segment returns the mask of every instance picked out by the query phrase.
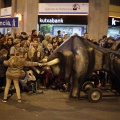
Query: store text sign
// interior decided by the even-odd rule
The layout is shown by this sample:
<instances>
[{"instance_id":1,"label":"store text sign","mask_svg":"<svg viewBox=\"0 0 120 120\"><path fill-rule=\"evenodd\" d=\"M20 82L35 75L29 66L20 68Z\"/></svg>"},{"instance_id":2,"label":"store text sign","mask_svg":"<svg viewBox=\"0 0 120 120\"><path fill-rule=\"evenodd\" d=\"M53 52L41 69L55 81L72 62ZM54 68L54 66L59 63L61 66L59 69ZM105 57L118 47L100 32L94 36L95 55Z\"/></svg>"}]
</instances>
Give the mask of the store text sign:
<instances>
[{"instance_id":1,"label":"store text sign","mask_svg":"<svg viewBox=\"0 0 120 120\"><path fill-rule=\"evenodd\" d=\"M0 18L0 28L14 28L18 27L18 17L15 17L11 18Z\"/></svg>"},{"instance_id":2,"label":"store text sign","mask_svg":"<svg viewBox=\"0 0 120 120\"><path fill-rule=\"evenodd\" d=\"M39 18L39 23L50 24L56 24L54 23L58 24L63 23L63 19L61 18L55 19L57 18Z\"/></svg>"},{"instance_id":3,"label":"store text sign","mask_svg":"<svg viewBox=\"0 0 120 120\"><path fill-rule=\"evenodd\" d=\"M39 13L37 14L88 14L89 3L39 3Z\"/></svg>"},{"instance_id":4,"label":"store text sign","mask_svg":"<svg viewBox=\"0 0 120 120\"><path fill-rule=\"evenodd\" d=\"M120 20L116 20L115 18L112 18L112 25L118 25L116 24L120 23Z\"/></svg>"},{"instance_id":5,"label":"store text sign","mask_svg":"<svg viewBox=\"0 0 120 120\"><path fill-rule=\"evenodd\" d=\"M12 7L5 7L7 8L2 8L1 11L1 16L11 16L12 12Z\"/></svg>"},{"instance_id":6,"label":"store text sign","mask_svg":"<svg viewBox=\"0 0 120 120\"><path fill-rule=\"evenodd\" d=\"M120 18L109 17L108 22L109 25L114 26L120 26Z\"/></svg>"}]
</instances>

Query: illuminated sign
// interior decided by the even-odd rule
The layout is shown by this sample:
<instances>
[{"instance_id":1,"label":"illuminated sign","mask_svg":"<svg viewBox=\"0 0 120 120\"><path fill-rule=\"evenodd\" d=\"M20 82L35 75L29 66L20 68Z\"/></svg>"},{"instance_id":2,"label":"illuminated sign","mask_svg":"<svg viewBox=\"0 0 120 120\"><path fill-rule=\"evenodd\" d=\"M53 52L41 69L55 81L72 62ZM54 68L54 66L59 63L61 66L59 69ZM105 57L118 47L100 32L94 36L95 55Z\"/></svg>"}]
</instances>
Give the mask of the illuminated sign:
<instances>
[{"instance_id":1,"label":"illuminated sign","mask_svg":"<svg viewBox=\"0 0 120 120\"><path fill-rule=\"evenodd\" d=\"M2 13L0 15L3 16L11 16L12 12L12 7L5 7L7 8L2 8L0 12Z\"/></svg>"},{"instance_id":2,"label":"illuminated sign","mask_svg":"<svg viewBox=\"0 0 120 120\"><path fill-rule=\"evenodd\" d=\"M11 18L0 18L0 28L14 28L18 27L18 17L15 17Z\"/></svg>"},{"instance_id":3,"label":"illuminated sign","mask_svg":"<svg viewBox=\"0 0 120 120\"><path fill-rule=\"evenodd\" d=\"M67 16L69 15L65 16L59 15L60 16L56 15L58 16L54 15L39 15L38 18L38 23L41 24L81 24L85 25L88 24L87 21L87 16L73 16L75 17L71 16Z\"/></svg>"},{"instance_id":4,"label":"illuminated sign","mask_svg":"<svg viewBox=\"0 0 120 120\"><path fill-rule=\"evenodd\" d=\"M88 15L89 9L89 3L39 3L39 7L38 14L40 15L44 15L42 14L47 15L45 14L49 15L47 14L51 15L50 14L54 15L57 14L57 15L64 14L70 14L68 15L75 14L81 14Z\"/></svg>"},{"instance_id":5,"label":"illuminated sign","mask_svg":"<svg viewBox=\"0 0 120 120\"><path fill-rule=\"evenodd\" d=\"M15 13L15 15L13 16L18 17L19 21L22 21L22 15L19 13Z\"/></svg>"},{"instance_id":6,"label":"illuminated sign","mask_svg":"<svg viewBox=\"0 0 120 120\"><path fill-rule=\"evenodd\" d=\"M108 21L108 25L113 26L120 26L120 18L117 18L109 17Z\"/></svg>"},{"instance_id":7,"label":"illuminated sign","mask_svg":"<svg viewBox=\"0 0 120 120\"><path fill-rule=\"evenodd\" d=\"M49 24L47 23L51 24L49 23L53 24L58 23L63 23L63 19L61 18L57 19L51 18L52 19L43 18L45 19L39 18L39 23L44 23Z\"/></svg>"},{"instance_id":8,"label":"illuminated sign","mask_svg":"<svg viewBox=\"0 0 120 120\"><path fill-rule=\"evenodd\" d=\"M112 25L117 25L118 22L120 22L120 20L115 20L115 18L112 18Z\"/></svg>"}]
</instances>

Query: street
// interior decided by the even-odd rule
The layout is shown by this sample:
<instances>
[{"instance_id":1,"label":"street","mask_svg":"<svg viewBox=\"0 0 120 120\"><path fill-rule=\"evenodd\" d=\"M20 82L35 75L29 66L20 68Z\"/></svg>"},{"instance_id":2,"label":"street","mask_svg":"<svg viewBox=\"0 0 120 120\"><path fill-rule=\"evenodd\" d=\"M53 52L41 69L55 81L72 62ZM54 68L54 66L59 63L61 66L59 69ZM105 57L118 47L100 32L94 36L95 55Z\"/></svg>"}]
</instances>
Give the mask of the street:
<instances>
[{"instance_id":1,"label":"street","mask_svg":"<svg viewBox=\"0 0 120 120\"><path fill-rule=\"evenodd\" d=\"M0 101L0 120L119 120L120 118L120 96L119 98L115 97L109 98L104 98L98 103L91 103L86 99L76 100L78 99L69 99L68 94L67 92L63 92L51 90L44 90L44 93L42 94L35 94L29 95L26 93L22 93L22 103L18 103L16 98L16 94L15 94L9 99L7 103L2 103L4 102ZM0 97L2 100L3 93L2 94L1 92Z\"/></svg>"}]
</instances>

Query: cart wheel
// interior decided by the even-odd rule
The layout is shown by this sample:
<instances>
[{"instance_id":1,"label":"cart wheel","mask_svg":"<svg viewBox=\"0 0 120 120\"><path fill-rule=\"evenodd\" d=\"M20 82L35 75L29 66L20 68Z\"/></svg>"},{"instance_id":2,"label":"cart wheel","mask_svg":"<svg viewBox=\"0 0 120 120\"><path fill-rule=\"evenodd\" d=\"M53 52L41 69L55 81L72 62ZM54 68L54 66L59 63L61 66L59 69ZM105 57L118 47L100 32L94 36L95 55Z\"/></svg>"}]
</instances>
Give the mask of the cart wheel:
<instances>
[{"instance_id":1,"label":"cart wheel","mask_svg":"<svg viewBox=\"0 0 120 120\"><path fill-rule=\"evenodd\" d=\"M94 84L90 81L88 81L84 83L82 87L82 89L86 91L87 92L94 88Z\"/></svg>"},{"instance_id":2,"label":"cart wheel","mask_svg":"<svg viewBox=\"0 0 120 120\"><path fill-rule=\"evenodd\" d=\"M88 94L88 100L91 102L96 103L94 102L99 102L100 101L102 97L102 93L100 89L96 88L93 88L93 90L92 88Z\"/></svg>"}]
</instances>

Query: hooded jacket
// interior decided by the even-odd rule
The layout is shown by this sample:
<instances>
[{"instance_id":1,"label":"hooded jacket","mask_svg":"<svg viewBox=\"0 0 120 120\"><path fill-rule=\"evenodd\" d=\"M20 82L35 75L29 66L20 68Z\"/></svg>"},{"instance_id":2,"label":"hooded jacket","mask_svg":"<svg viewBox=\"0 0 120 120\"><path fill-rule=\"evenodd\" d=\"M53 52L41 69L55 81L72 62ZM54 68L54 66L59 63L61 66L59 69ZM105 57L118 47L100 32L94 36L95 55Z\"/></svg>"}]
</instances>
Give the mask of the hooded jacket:
<instances>
[{"instance_id":1,"label":"hooded jacket","mask_svg":"<svg viewBox=\"0 0 120 120\"><path fill-rule=\"evenodd\" d=\"M34 62L26 61L25 58L13 56L13 58L12 56L9 60L5 61L4 62L5 65L9 67L8 68L6 74L7 77L18 78L21 76L21 72L22 72L24 66L39 66L38 62ZM13 65L12 63L13 60Z\"/></svg>"}]
</instances>

